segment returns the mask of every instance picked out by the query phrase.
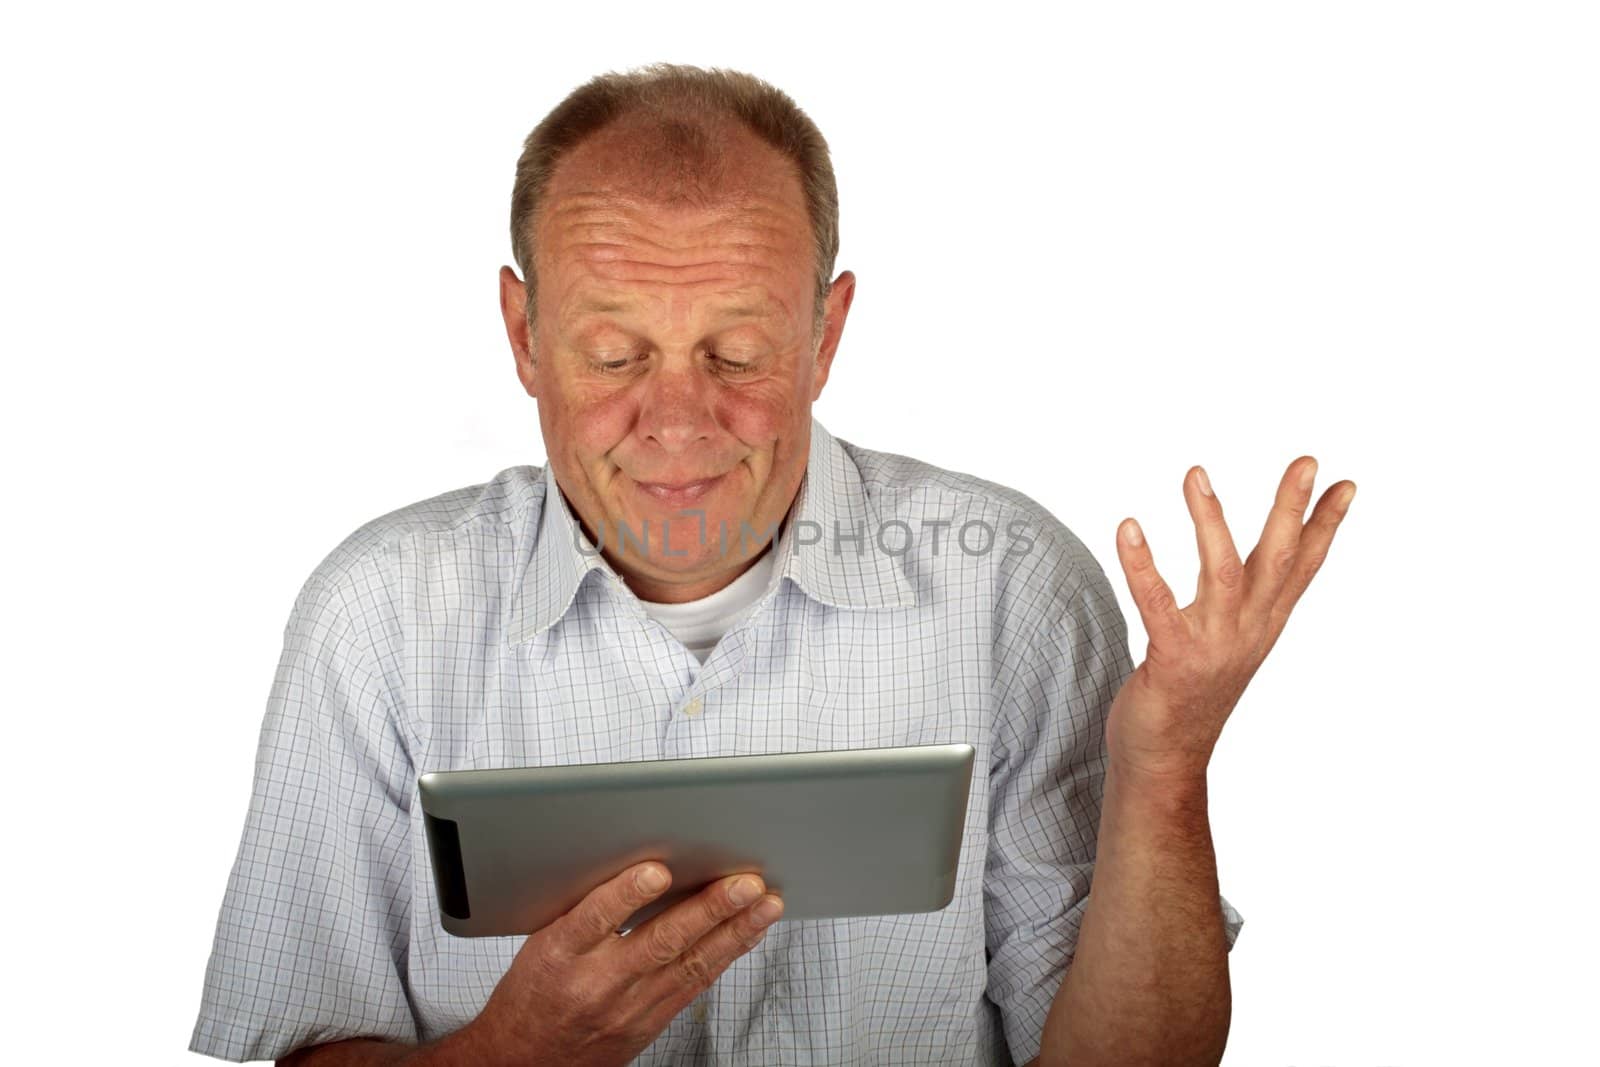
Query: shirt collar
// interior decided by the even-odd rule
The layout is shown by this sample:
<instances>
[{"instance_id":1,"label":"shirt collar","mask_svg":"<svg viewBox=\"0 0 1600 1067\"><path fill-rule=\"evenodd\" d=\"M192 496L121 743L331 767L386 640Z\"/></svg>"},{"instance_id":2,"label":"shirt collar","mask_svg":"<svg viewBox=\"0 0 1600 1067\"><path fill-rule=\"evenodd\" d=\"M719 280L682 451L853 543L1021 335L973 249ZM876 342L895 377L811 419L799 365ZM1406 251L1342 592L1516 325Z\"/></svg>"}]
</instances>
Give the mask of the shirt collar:
<instances>
[{"instance_id":1,"label":"shirt collar","mask_svg":"<svg viewBox=\"0 0 1600 1067\"><path fill-rule=\"evenodd\" d=\"M806 471L779 538L774 569L779 578L789 577L804 593L822 604L841 609L868 610L915 606L915 593L899 562L904 556L883 551L879 544L880 519L857 466L843 446L813 416ZM621 585L621 578L588 539L560 492L548 461L544 469L544 499L530 559L512 603L506 632L511 643L522 643L544 632L567 613L589 571L598 570ZM891 532L886 538L896 545L904 539Z\"/></svg>"}]
</instances>

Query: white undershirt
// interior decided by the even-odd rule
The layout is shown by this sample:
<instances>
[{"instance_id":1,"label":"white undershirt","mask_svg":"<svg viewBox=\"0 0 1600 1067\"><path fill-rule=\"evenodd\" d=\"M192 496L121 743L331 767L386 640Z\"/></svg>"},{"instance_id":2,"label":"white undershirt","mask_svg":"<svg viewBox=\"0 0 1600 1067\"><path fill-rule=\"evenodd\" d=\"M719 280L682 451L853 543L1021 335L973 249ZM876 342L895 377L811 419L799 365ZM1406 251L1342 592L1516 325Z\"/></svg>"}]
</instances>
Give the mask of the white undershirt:
<instances>
[{"instance_id":1,"label":"white undershirt","mask_svg":"<svg viewBox=\"0 0 1600 1067\"><path fill-rule=\"evenodd\" d=\"M718 641L761 597L768 587L775 563L776 554L771 543L752 566L727 586L700 599L682 603L660 603L641 600L642 606L650 616L660 622L703 664Z\"/></svg>"}]
</instances>

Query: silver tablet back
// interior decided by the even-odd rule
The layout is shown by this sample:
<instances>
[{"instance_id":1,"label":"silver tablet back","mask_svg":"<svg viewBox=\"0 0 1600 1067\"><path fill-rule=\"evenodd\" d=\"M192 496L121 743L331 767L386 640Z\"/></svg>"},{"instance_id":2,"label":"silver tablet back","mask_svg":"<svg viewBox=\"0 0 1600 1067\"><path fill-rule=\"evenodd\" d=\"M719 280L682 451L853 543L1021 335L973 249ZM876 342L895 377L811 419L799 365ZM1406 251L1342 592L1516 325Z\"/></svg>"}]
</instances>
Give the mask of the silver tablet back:
<instances>
[{"instance_id":1,"label":"silver tablet back","mask_svg":"<svg viewBox=\"0 0 1600 1067\"><path fill-rule=\"evenodd\" d=\"M939 910L953 898L974 751L967 743L873 749L429 773L420 776L420 792L444 929L462 936L530 934L576 905L590 890L631 865L651 858L665 863L674 875L671 890L623 924L624 932L726 874L758 872L785 903L785 920Z\"/></svg>"}]
</instances>

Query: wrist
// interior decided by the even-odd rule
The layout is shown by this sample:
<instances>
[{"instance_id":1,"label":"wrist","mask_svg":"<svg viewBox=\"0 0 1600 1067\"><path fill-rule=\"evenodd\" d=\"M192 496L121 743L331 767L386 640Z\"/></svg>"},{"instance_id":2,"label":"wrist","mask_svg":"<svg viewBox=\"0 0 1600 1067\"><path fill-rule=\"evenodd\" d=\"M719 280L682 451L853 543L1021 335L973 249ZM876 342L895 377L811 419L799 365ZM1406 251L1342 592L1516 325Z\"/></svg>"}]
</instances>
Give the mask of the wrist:
<instances>
[{"instance_id":1,"label":"wrist","mask_svg":"<svg viewBox=\"0 0 1600 1067\"><path fill-rule=\"evenodd\" d=\"M478 1017L450 1034L414 1049L399 1063L404 1067L449 1067L469 1063L479 1067L491 1067L500 1062L498 1051L500 1044L494 1041L481 1013Z\"/></svg>"},{"instance_id":2,"label":"wrist","mask_svg":"<svg viewBox=\"0 0 1600 1067\"><path fill-rule=\"evenodd\" d=\"M1106 792L1122 792L1152 803L1177 807L1204 806L1207 798L1207 776L1205 765L1165 766L1156 767L1128 762L1113 757L1108 759L1106 786Z\"/></svg>"}]
</instances>

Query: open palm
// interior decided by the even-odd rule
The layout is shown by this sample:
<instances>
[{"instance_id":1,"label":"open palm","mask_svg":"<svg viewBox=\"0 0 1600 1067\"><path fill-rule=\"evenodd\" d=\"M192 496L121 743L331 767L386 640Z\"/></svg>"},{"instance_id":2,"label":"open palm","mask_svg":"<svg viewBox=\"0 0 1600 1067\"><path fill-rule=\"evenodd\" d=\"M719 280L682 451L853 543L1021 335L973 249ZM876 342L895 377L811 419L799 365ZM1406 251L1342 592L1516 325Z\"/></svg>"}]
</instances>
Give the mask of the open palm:
<instances>
[{"instance_id":1,"label":"open palm","mask_svg":"<svg viewBox=\"0 0 1600 1067\"><path fill-rule=\"evenodd\" d=\"M1146 655L1117 696L1108 721L1107 747L1113 762L1153 776L1202 776L1221 729L1245 688L1281 634L1294 607L1322 565L1355 492L1355 483L1345 479L1325 490L1309 521L1302 521L1311 499L1317 464L1312 456L1302 456L1291 462L1283 477L1259 542L1242 563L1203 468L1191 467L1184 484L1186 500L1195 525L1201 564L1196 600L1183 609L1156 569L1150 548L1134 519L1125 520L1118 530L1117 549L1129 588L1150 639Z\"/></svg>"}]
</instances>

